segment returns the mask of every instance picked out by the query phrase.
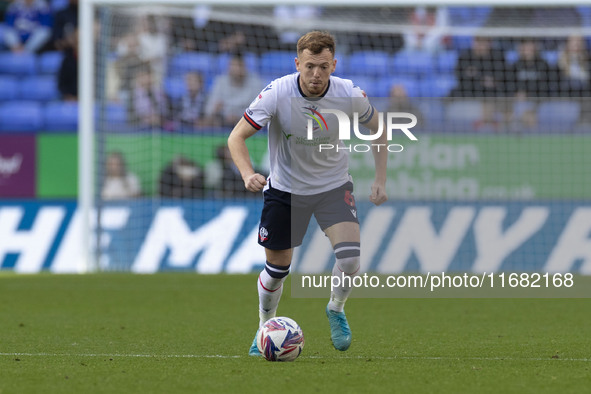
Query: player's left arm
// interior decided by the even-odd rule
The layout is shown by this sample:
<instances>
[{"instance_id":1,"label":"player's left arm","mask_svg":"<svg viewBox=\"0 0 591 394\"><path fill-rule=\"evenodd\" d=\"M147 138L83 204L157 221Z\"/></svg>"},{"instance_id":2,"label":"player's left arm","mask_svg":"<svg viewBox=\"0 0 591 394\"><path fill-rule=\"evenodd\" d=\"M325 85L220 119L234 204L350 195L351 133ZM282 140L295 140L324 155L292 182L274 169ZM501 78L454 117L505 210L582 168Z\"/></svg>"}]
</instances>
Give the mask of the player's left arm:
<instances>
[{"instance_id":1,"label":"player's left arm","mask_svg":"<svg viewBox=\"0 0 591 394\"><path fill-rule=\"evenodd\" d=\"M379 205L387 201L388 197L386 191L385 186L387 175L387 164L388 152L386 148L388 142L387 137L387 133L383 131L378 139L373 142L372 151L374 157L375 167L375 178L371 190L370 201L377 205ZM379 130L379 114L378 112L374 107L372 117L364 125L374 134Z\"/></svg>"}]
</instances>

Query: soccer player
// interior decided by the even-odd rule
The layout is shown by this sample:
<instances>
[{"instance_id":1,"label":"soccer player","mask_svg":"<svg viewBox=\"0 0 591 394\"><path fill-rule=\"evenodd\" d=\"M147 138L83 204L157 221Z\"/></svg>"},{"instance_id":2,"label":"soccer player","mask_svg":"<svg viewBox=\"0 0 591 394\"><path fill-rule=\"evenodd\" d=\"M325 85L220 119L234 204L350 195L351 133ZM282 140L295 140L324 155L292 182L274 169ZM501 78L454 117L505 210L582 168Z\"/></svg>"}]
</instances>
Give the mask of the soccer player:
<instances>
[{"instance_id":1,"label":"soccer player","mask_svg":"<svg viewBox=\"0 0 591 394\"><path fill-rule=\"evenodd\" d=\"M346 150L320 149L320 143L329 142L340 145L336 115L321 116L319 110L334 108L335 103L354 102L359 104L350 106L349 115L358 108L358 121L374 132L378 130L379 124L377 113L362 90L351 81L332 76L336 66L334 38L328 32L312 31L302 36L297 43L296 72L275 80L262 91L249 106L230 134L228 144L233 159L242 176L246 189L253 192L263 191L264 201L259 230L259 244L265 248L266 264L258 279L259 309L260 325L275 316L282 290L282 285L289 272L293 248L301 244L312 213L332 244L337 259L331 274L341 277L356 275L360 267L360 232L353 192L353 184L348 171L348 158ZM330 326L332 343L337 350L345 351L350 347L352 335L344 311L344 305L352 289L344 283L332 291L326 311ZM268 124L268 142L270 157L270 174L267 179L253 169L245 141ZM387 151L374 148L375 179L371 189L370 201L379 206L388 199L385 191ZM308 138L309 119L318 119L315 132L320 137ZM249 355L259 356L255 336ZM374 143L385 144L387 133L383 133Z\"/></svg>"}]
</instances>

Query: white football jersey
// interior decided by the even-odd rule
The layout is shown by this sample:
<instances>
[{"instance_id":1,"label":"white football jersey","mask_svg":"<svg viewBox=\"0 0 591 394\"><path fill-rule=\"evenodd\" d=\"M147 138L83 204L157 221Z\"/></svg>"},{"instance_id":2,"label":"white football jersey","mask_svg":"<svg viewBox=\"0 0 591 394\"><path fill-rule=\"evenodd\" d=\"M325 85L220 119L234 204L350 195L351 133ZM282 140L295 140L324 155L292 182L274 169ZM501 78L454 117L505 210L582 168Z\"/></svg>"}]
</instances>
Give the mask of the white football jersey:
<instances>
[{"instance_id":1,"label":"white football jersey","mask_svg":"<svg viewBox=\"0 0 591 394\"><path fill-rule=\"evenodd\" d=\"M318 111L325 109L338 109L352 118L355 111L359 114L359 122L364 123L370 120L374 110L364 92L350 80L331 76L327 90L322 97L306 97L301 90L299 84L299 73L294 73L275 80L265 87L245 111L244 116L245 120L258 130L268 124L268 143L270 163L270 172L269 179L273 188L300 195L311 195L338 188L351 179L348 173L348 151L343 149L319 149L320 145L345 147L339 139L339 124L336 116L332 114L322 114ZM308 123L313 127L313 139L308 138Z\"/></svg>"}]
</instances>

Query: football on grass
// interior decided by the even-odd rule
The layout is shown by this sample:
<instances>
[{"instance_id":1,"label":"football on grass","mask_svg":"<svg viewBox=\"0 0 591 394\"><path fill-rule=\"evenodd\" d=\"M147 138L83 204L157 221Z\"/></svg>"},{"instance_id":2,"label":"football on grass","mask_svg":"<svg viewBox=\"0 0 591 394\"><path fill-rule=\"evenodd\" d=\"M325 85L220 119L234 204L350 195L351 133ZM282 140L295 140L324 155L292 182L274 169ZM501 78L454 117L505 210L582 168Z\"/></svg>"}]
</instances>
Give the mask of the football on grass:
<instances>
[{"instance_id":1,"label":"football on grass","mask_svg":"<svg viewBox=\"0 0 591 394\"><path fill-rule=\"evenodd\" d=\"M269 361L293 361L299 356L304 346L304 336L302 331L298 324L290 318L286 317L276 317L266 321L260 329L257 335L257 346L262 355Z\"/></svg>"}]
</instances>

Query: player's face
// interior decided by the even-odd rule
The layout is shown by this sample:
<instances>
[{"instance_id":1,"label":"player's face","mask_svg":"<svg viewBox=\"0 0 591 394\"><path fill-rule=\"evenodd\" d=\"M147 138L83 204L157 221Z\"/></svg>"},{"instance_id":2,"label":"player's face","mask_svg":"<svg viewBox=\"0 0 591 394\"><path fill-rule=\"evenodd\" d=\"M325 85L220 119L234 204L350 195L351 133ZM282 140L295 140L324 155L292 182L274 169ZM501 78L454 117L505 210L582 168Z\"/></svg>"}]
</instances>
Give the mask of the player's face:
<instances>
[{"instance_id":1,"label":"player's face","mask_svg":"<svg viewBox=\"0 0 591 394\"><path fill-rule=\"evenodd\" d=\"M318 54L312 54L310 50L306 49L295 59L296 68L300 73L300 86L304 94L309 97L313 97L322 95L326 89L328 85L330 75L334 72L336 65L336 60L328 48L326 48Z\"/></svg>"}]
</instances>

